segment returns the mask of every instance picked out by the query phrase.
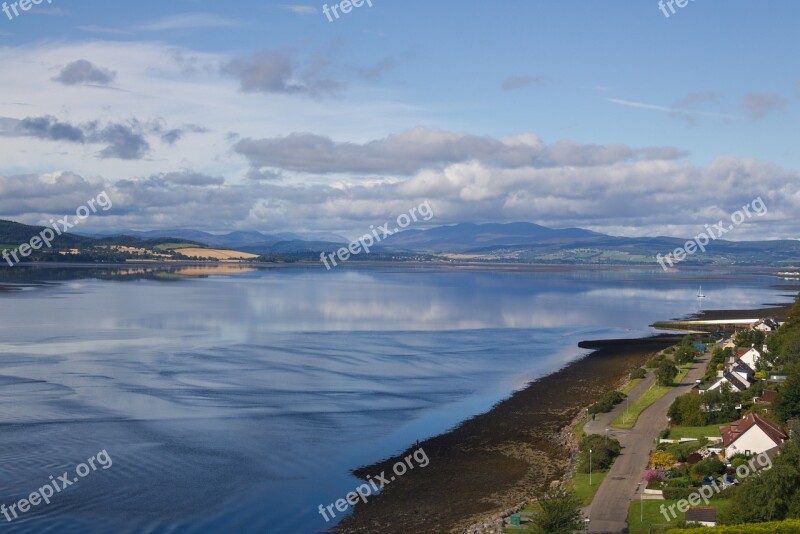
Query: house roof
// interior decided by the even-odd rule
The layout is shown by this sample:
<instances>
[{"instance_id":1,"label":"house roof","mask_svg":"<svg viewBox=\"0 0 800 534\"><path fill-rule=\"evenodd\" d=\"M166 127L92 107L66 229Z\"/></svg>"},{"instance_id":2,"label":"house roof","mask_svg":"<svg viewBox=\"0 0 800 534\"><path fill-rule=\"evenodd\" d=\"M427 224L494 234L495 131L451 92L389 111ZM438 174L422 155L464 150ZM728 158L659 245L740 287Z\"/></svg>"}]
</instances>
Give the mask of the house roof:
<instances>
[{"instance_id":1,"label":"house roof","mask_svg":"<svg viewBox=\"0 0 800 534\"><path fill-rule=\"evenodd\" d=\"M685 522L711 522L716 523L717 519L717 509L713 507L689 507L685 514Z\"/></svg>"},{"instance_id":2,"label":"house roof","mask_svg":"<svg viewBox=\"0 0 800 534\"><path fill-rule=\"evenodd\" d=\"M723 446L727 448L751 429L756 426L762 430L776 445L781 445L787 436L781 427L767 420L756 414L750 413L730 425L721 428L720 431L723 438Z\"/></svg>"},{"instance_id":3,"label":"house roof","mask_svg":"<svg viewBox=\"0 0 800 534\"><path fill-rule=\"evenodd\" d=\"M759 402L767 403L771 403L776 399L778 394L777 391L771 390L764 390L760 398L759 397Z\"/></svg>"},{"instance_id":4,"label":"house roof","mask_svg":"<svg viewBox=\"0 0 800 534\"><path fill-rule=\"evenodd\" d=\"M744 381L741 376L728 370L723 371L723 377L733 386L737 388L739 391L743 391L749 388L750 384Z\"/></svg>"},{"instance_id":5,"label":"house roof","mask_svg":"<svg viewBox=\"0 0 800 534\"><path fill-rule=\"evenodd\" d=\"M736 360L736 362L732 369L735 372L742 372L748 375L754 374L754 370L747 364L740 360Z\"/></svg>"}]
</instances>

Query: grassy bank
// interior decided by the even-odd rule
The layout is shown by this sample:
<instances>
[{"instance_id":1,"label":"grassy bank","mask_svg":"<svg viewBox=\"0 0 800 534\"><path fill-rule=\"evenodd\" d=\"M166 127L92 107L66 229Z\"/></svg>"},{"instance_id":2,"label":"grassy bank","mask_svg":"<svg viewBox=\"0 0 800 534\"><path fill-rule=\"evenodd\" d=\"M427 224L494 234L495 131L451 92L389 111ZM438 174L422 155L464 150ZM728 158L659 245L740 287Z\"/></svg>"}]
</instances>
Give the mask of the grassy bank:
<instances>
[{"instance_id":1,"label":"grassy bank","mask_svg":"<svg viewBox=\"0 0 800 534\"><path fill-rule=\"evenodd\" d=\"M591 479L592 485L589 484L589 474L583 473L576 473L566 484L567 489L573 490L576 496L582 499L582 505L587 506L591 503L600 485L607 474L607 470L603 472L593 472Z\"/></svg>"},{"instance_id":2,"label":"grassy bank","mask_svg":"<svg viewBox=\"0 0 800 534\"><path fill-rule=\"evenodd\" d=\"M675 386L660 386L654 383L645 393L630 405L629 409L624 411L612 421L611 426L620 429L630 429L634 427L641 413L672 389ZM694 364L688 364L678 367L679 371L674 383L676 384L680 383Z\"/></svg>"}]
</instances>

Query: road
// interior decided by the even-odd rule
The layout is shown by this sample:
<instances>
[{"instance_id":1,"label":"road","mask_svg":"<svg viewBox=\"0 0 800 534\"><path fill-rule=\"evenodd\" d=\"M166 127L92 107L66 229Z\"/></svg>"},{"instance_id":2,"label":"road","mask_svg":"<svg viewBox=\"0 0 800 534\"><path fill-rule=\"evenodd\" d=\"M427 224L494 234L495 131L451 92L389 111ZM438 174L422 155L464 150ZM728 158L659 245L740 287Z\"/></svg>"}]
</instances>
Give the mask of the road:
<instances>
[{"instance_id":1,"label":"road","mask_svg":"<svg viewBox=\"0 0 800 534\"><path fill-rule=\"evenodd\" d=\"M626 409L626 402L622 403L608 414L603 414L594 421L590 421L583 427L587 434L604 434L609 429L608 435L619 440L622 446L622 453L616 460L600 486L591 505L584 512L584 516L590 518L589 533L614 533L627 532L627 518L630 502L644 489L636 487L648 465L650 452L655 448L655 441L660 431L668 426L667 411L677 396L688 392L697 379L702 377L710 356L706 354L703 358L698 359L683 381L644 411L640 416L634 428L630 430L618 430L610 427L610 422ZM632 403L640 397L654 382L653 371L649 370L647 377L632 390L628 399Z\"/></svg>"}]
</instances>

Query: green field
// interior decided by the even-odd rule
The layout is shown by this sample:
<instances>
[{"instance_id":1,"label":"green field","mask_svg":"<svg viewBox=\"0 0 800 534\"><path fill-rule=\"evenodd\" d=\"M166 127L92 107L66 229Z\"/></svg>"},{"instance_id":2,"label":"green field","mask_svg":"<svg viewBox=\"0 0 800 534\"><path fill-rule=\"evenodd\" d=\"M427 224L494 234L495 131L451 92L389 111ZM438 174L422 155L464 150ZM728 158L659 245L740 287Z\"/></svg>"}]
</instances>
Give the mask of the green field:
<instances>
[{"instance_id":1,"label":"green field","mask_svg":"<svg viewBox=\"0 0 800 534\"><path fill-rule=\"evenodd\" d=\"M673 386L659 386L654 383L645 393L630 405L629 410L623 412L611 422L611 426L615 428L624 429L629 429L633 428L642 412L671 390ZM693 363L678 367L679 372L675 380L676 384L681 382L693 365Z\"/></svg>"}]
</instances>

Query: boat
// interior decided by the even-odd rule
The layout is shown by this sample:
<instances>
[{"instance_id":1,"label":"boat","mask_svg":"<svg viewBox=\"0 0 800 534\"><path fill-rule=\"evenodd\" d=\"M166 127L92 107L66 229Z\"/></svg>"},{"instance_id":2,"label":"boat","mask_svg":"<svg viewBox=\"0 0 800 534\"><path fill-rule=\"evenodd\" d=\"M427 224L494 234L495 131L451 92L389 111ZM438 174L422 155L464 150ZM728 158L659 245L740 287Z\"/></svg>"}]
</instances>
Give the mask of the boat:
<instances>
[{"instance_id":1,"label":"boat","mask_svg":"<svg viewBox=\"0 0 800 534\"><path fill-rule=\"evenodd\" d=\"M706 298L706 295L702 293L702 286L700 286L700 287L698 290L697 298Z\"/></svg>"}]
</instances>

